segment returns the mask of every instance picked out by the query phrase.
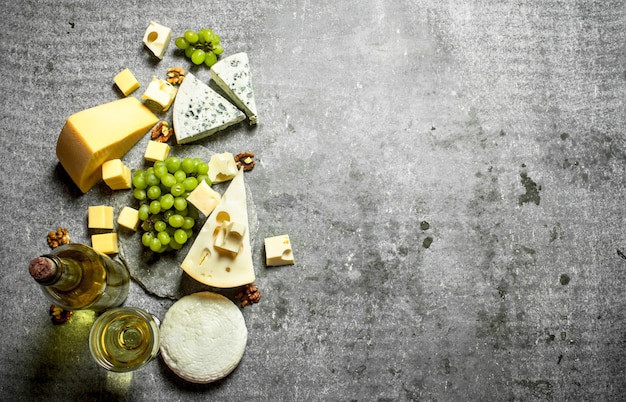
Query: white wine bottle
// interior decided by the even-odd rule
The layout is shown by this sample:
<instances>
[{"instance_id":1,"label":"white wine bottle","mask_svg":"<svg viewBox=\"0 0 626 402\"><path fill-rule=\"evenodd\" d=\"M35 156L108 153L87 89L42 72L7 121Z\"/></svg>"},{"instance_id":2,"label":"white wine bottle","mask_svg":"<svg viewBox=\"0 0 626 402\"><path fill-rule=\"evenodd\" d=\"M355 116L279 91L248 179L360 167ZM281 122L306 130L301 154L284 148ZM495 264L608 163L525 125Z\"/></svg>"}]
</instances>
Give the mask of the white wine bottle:
<instances>
[{"instance_id":1,"label":"white wine bottle","mask_svg":"<svg viewBox=\"0 0 626 402\"><path fill-rule=\"evenodd\" d=\"M128 269L122 264L86 245L70 243L56 248L51 253L32 259L29 265L29 271L32 277L40 284L44 294L55 305L67 310L89 309L99 312L122 304L128 296L130 284L130 275Z\"/></svg>"}]
</instances>

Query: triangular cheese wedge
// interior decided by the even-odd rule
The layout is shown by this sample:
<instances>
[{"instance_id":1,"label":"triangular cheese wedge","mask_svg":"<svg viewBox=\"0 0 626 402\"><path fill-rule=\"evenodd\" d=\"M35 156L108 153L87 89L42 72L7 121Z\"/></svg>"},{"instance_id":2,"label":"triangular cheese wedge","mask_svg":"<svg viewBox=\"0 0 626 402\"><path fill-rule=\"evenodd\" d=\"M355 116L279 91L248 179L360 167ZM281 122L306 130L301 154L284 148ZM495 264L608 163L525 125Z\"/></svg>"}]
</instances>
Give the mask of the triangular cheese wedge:
<instances>
[{"instance_id":1,"label":"triangular cheese wedge","mask_svg":"<svg viewBox=\"0 0 626 402\"><path fill-rule=\"evenodd\" d=\"M258 122L256 103L252 84L252 80L249 59L247 54L242 52L227 57L219 61L211 67L211 74L213 79L232 101L238 107L246 114L251 125Z\"/></svg>"},{"instance_id":2,"label":"triangular cheese wedge","mask_svg":"<svg viewBox=\"0 0 626 402\"><path fill-rule=\"evenodd\" d=\"M222 196L219 203L208 218L198 234L187 255L181 264L182 269L191 277L201 283L218 288L231 288L248 284L254 282L255 276L252 258L245 187L243 170L239 170Z\"/></svg>"},{"instance_id":3,"label":"triangular cheese wedge","mask_svg":"<svg viewBox=\"0 0 626 402\"><path fill-rule=\"evenodd\" d=\"M174 103L173 116L173 123L174 131L178 145L194 141L211 135L245 119L245 115L227 100L203 82L190 73L186 73L183 83L180 86Z\"/></svg>"}]
</instances>

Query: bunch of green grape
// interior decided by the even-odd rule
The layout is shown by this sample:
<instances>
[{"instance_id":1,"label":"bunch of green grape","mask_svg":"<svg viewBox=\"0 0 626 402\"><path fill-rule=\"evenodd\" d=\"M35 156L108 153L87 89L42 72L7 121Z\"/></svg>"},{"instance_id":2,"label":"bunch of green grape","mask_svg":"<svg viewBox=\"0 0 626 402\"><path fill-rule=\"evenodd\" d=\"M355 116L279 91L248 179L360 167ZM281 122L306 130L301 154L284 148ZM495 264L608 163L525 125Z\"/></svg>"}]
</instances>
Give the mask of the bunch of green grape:
<instances>
[{"instance_id":1,"label":"bunch of green grape","mask_svg":"<svg viewBox=\"0 0 626 402\"><path fill-rule=\"evenodd\" d=\"M202 29L197 32L192 30L185 31L184 35L175 39L175 45L180 49L184 50L185 55L196 65L204 64L209 67L213 66L217 61L218 55L222 54L224 50L220 42L220 36L209 29Z\"/></svg>"},{"instance_id":2,"label":"bunch of green grape","mask_svg":"<svg viewBox=\"0 0 626 402\"><path fill-rule=\"evenodd\" d=\"M171 156L162 161L157 161L149 168L136 170L133 174L133 197L140 202L139 217L143 231L141 239L143 245L154 252L161 253L172 250L179 250L193 235L193 228L199 216L198 211L193 205L187 203L187 197L203 180L212 185L208 175L209 165L199 158L180 158L175 156Z\"/></svg>"}]
</instances>

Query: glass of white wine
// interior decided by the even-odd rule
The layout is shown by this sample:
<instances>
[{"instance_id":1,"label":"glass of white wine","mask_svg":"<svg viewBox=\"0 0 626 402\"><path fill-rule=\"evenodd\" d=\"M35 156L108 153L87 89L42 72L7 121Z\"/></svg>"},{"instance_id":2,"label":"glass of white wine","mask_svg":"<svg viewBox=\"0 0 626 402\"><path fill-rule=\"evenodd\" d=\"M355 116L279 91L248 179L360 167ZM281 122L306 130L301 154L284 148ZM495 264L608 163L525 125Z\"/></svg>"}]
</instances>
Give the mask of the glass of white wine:
<instances>
[{"instance_id":1,"label":"glass of white wine","mask_svg":"<svg viewBox=\"0 0 626 402\"><path fill-rule=\"evenodd\" d=\"M97 318L90 331L89 342L90 352L97 363L105 369L116 372L127 372L143 367L156 357L159 352L159 321L156 317L137 307L120 307L106 311Z\"/></svg>"}]
</instances>

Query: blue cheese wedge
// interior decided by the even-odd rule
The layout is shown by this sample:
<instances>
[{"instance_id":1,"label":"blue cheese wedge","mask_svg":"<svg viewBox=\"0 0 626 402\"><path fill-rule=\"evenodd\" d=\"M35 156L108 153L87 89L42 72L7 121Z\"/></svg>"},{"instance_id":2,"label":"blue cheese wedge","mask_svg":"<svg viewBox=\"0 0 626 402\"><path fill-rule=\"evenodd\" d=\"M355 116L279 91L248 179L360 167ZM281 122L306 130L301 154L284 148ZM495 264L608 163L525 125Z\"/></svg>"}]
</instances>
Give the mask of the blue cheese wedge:
<instances>
[{"instance_id":1,"label":"blue cheese wedge","mask_svg":"<svg viewBox=\"0 0 626 402\"><path fill-rule=\"evenodd\" d=\"M256 102L252 84L252 79L249 59L247 54L242 52L227 57L219 61L211 67L211 74L213 79L232 101L233 103L245 113L248 118L251 125L258 123Z\"/></svg>"},{"instance_id":2,"label":"blue cheese wedge","mask_svg":"<svg viewBox=\"0 0 626 402\"><path fill-rule=\"evenodd\" d=\"M206 285L218 288L231 288L252 283L255 279L250 240L250 235L243 170L241 169L233 179L221 198L219 203L207 219L182 263L181 268L191 277L197 281Z\"/></svg>"},{"instance_id":3,"label":"blue cheese wedge","mask_svg":"<svg viewBox=\"0 0 626 402\"><path fill-rule=\"evenodd\" d=\"M190 73L187 73L183 82L180 86L174 103L173 114L173 121L174 131L178 144L188 143L211 135L221 130L245 120L246 116L226 99Z\"/></svg>"}]
</instances>

